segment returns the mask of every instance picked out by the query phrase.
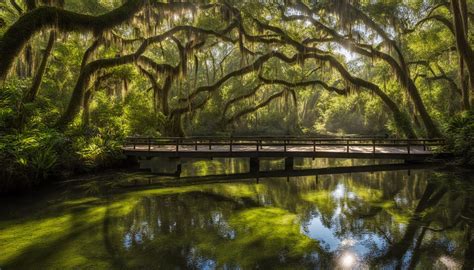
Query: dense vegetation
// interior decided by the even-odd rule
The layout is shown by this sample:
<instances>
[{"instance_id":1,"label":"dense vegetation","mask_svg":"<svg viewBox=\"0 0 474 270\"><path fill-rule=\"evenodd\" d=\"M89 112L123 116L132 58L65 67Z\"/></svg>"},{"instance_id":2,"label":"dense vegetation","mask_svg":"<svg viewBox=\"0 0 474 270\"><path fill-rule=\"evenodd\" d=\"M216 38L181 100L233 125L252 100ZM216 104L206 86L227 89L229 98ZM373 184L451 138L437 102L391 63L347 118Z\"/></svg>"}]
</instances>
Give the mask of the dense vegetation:
<instances>
[{"instance_id":1,"label":"dense vegetation","mask_svg":"<svg viewBox=\"0 0 474 270\"><path fill-rule=\"evenodd\" d=\"M294 1L218 1L92 0L80 1L44 0L10 0L0 2L0 143L1 189L28 186L69 173L88 171L109 166L120 160L120 140L129 135L162 136L277 134L386 134L399 137L448 137L456 151L466 157L464 162L472 162L474 79L474 0L454 0L354 1L348 0Z\"/></svg>"}]
</instances>

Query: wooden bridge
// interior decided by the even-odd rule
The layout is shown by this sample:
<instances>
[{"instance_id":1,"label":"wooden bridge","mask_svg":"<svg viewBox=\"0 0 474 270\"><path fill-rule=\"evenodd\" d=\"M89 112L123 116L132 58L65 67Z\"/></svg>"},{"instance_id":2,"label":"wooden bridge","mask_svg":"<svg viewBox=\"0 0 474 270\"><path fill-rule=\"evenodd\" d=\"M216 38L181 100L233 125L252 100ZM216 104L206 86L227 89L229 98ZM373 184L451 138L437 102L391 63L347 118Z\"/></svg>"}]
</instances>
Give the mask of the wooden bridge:
<instances>
[{"instance_id":1,"label":"wooden bridge","mask_svg":"<svg viewBox=\"0 0 474 270\"><path fill-rule=\"evenodd\" d=\"M126 139L123 150L126 155L144 158L159 157L168 158L250 158L251 165L258 166L258 158L286 158L286 168L293 168L293 158L297 157L304 158L339 158L362 159L386 159L412 161L428 159L446 155L443 151L444 139L399 139L372 137L288 137L198 137L176 138L153 138L135 137Z\"/></svg>"}]
</instances>

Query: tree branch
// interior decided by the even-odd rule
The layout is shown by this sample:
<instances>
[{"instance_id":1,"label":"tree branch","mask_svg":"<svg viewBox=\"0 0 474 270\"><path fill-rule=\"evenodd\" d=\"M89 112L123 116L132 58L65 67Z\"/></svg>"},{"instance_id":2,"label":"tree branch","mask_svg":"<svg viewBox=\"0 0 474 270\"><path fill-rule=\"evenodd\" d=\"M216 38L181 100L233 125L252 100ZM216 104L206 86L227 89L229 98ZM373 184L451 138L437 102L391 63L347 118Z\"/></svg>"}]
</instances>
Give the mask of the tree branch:
<instances>
[{"instance_id":1,"label":"tree branch","mask_svg":"<svg viewBox=\"0 0 474 270\"><path fill-rule=\"evenodd\" d=\"M148 0L127 0L123 5L105 14L98 16L85 15L53 7L44 6L33 9L19 18L14 24L9 27L0 40L0 80L5 78L14 60L23 48L26 43L39 31L46 28L54 28L58 33L75 31L84 32L92 32L96 35L100 35L101 33L129 20L149 2ZM171 3L167 4L163 3L153 2L153 6L166 10L172 10L178 8L194 8L194 5L187 3Z\"/></svg>"},{"instance_id":2,"label":"tree branch","mask_svg":"<svg viewBox=\"0 0 474 270\"><path fill-rule=\"evenodd\" d=\"M235 121L243 116L256 111L270 104L274 99L282 97L285 94L286 90L284 90L280 92L272 95L266 99L266 100L254 107L245 109L236 114L223 122L227 125Z\"/></svg>"}]
</instances>

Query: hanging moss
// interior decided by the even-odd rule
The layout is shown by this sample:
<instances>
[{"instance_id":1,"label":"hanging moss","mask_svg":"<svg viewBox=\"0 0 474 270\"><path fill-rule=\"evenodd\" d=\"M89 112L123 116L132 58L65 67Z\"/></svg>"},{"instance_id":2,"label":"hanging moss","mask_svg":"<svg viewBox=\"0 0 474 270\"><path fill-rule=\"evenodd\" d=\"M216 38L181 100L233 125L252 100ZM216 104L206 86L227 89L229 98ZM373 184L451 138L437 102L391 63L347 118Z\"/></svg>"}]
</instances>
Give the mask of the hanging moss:
<instances>
[{"instance_id":1,"label":"hanging moss","mask_svg":"<svg viewBox=\"0 0 474 270\"><path fill-rule=\"evenodd\" d=\"M131 0L125 2L122 6L110 12L100 16L92 16L80 14L53 7L42 6L31 11L20 17L5 33L0 41L0 78L5 78L15 58L31 38L42 29L51 28L58 32L89 31L99 34L133 17L143 6L145 0Z\"/></svg>"}]
</instances>

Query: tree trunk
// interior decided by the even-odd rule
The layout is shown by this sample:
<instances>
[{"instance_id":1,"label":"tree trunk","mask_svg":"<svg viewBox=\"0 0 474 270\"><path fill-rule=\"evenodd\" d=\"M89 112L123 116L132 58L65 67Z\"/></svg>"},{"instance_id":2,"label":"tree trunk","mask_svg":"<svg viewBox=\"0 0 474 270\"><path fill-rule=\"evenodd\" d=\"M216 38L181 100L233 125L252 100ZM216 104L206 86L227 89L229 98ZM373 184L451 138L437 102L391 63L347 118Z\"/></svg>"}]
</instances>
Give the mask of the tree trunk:
<instances>
[{"instance_id":1,"label":"tree trunk","mask_svg":"<svg viewBox=\"0 0 474 270\"><path fill-rule=\"evenodd\" d=\"M33 102L35 99L38 93L42 80L44 73L45 73L49 57L53 48L55 41L56 35L54 30L52 30L49 35L49 39L47 45L43 54L43 57L39 68L33 80L32 86L31 87L25 98L25 102Z\"/></svg>"},{"instance_id":2,"label":"tree trunk","mask_svg":"<svg viewBox=\"0 0 474 270\"><path fill-rule=\"evenodd\" d=\"M423 123L429 138L441 138L442 135L438 128L431 117L428 113L422 99L416 86L411 78L407 74L408 86L408 91L413 102Z\"/></svg>"},{"instance_id":3,"label":"tree trunk","mask_svg":"<svg viewBox=\"0 0 474 270\"><path fill-rule=\"evenodd\" d=\"M71 97L70 101L66 110L58 121L55 126L59 129L65 129L70 122L76 117L80 110L85 91L90 82L91 76L99 70L118 66L133 63L131 62L135 61L142 51L139 50L138 53L129 54L121 57L96 60L85 65L81 71L78 78Z\"/></svg>"},{"instance_id":4,"label":"tree trunk","mask_svg":"<svg viewBox=\"0 0 474 270\"><path fill-rule=\"evenodd\" d=\"M410 75L408 68L404 61L397 62L392 56L382 52L374 50L367 55L372 55L385 61L388 63L397 75L401 85L407 90L408 94L412 101L416 110L418 113L425 128L428 137L433 138L439 138L443 136L428 113L422 99L418 89ZM359 50L361 49L355 51L360 53L366 54L365 50ZM400 52L400 58L402 55Z\"/></svg>"},{"instance_id":5,"label":"tree trunk","mask_svg":"<svg viewBox=\"0 0 474 270\"><path fill-rule=\"evenodd\" d=\"M182 125L182 115L180 114L176 114L178 115L174 115L167 117L165 124L165 128L164 133L165 136L178 137L184 137L185 135Z\"/></svg>"},{"instance_id":6,"label":"tree trunk","mask_svg":"<svg viewBox=\"0 0 474 270\"><path fill-rule=\"evenodd\" d=\"M90 118L90 103L92 99L93 94L93 90L89 89L84 95L83 105L82 118L82 124L84 127L88 127L89 126Z\"/></svg>"},{"instance_id":7,"label":"tree trunk","mask_svg":"<svg viewBox=\"0 0 474 270\"><path fill-rule=\"evenodd\" d=\"M168 101L169 96L169 92L170 92L173 80L171 75L170 75L166 77L161 94L160 98L161 102L161 107L162 111L165 116L169 116L170 112L169 105L169 99Z\"/></svg>"},{"instance_id":8,"label":"tree trunk","mask_svg":"<svg viewBox=\"0 0 474 270\"><path fill-rule=\"evenodd\" d=\"M459 77L460 75L461 88L461 92L463 109L465 110L469 110L471 106L471 102L472 96L470 92L472 87L473 89L471 80L469 75L465 74L465 64L463 64L460 68L460 72Z\"/></svg>"},{"instance_id":9,"label":"tree trunk","mask_svg":"<svg viewBox=\"0 0 474 270\"><path fill-rule=\"evenodd\" d=\"M80 108L83 103L84 93L85 89L88 85L90 81L90 74L86 71L82 71L77 81L67 108L66 110L56 124L56 127L61 130L64 130L72 121L80 111Z\"/></svg>"},{"instance_id":10,"label":"tree trunk","mask_svg":"<svg viewBox=\"0 0 474 270\"><path fill-rule=\"evenodd\" d=\"M474 93L474 51L470 45L468 40L467 5L466 0L451 0L451 7L453 15L453 21L457 48L460 59L460 68L461 80L463 79L464 67L464 63L468 72L469 80L469 89L466 87L462 87L463 91L463 101L464 109L470 109Z\"/></svg>"},{"instance_id":11,"label":"tree trunk","mask_svg":"<svg viewBox=\"0 0 474 270\"><path fill-rule=\"evenodd\" d=\"M390 39L389 35L368 16L363 12L357 8L353 7L351 4L347 4L351 11L359 17L369 27L378 33L395 51L398 57L398 61L390 55L376 50L372 50L369 52L363 49L355 47L355 51L370 56L372 55L385 61L389 64L398 76L400 82L407 90L418 112L425 127L428 137L433 138L442 137L441 133L428 113L418 90L411 76L405 60L402 51L396 43L396 42Z\"/></svg>"},{"instance_id":12,"label":"tree trunk","mask_svg":"<svg viewBox=\"0 0 474 270\"><path fill-rule=\"evenodd\" d=\"M330 62L333 67L337 69L343 78L355 85L361 87L371 90L374 94L380 97L384 104L391 112L396 125L404 134L408 138L416 138L416 135L408 118L400 110L395 102L387 95L376 85L370 82L353 76L346 70L342 64L337 61L334 57L330 56L323 56L319 58Z\"/></svg>"}]
</instances>

